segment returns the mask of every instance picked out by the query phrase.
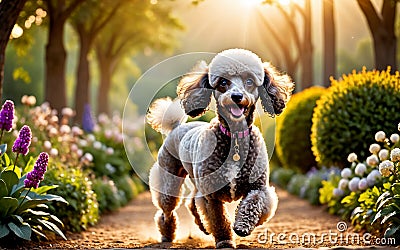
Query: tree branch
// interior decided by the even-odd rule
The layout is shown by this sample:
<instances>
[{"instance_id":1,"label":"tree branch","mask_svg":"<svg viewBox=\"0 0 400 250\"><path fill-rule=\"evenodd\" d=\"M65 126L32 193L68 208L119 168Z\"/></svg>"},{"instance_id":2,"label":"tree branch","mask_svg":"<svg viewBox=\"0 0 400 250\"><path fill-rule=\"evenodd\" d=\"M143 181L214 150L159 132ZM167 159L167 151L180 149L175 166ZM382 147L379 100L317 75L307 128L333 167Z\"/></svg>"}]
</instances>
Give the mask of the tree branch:
<instances>
[{"instance_id":1,"label":"tree branch","mask_svg":"<svg viewBox=\"0 0 400 250\"><path fill-rule=\"evenodd\" d=\"M285 19L287 22L292 33L296 47L298 48L298 51L301 51L303 46L302 45L301 41L300 43L300 39L299 35L298 30L297 30L292 18L288 15L288 13L282 8L283 7L279 5L277 6L280 11L285 18Z\"/></svg>"},{"instance_id":2,"label":"tree branch","mask_svg":"<svg viewBox=\"0 0 400 250\"><path fill-rule=\"evenodd\" d=\"M383 0L381 15L383 19L383 25L386 31L390 32L390 33L394 34L394 32L395 26L394 28L395 22L396 13L397 3L398 3L397 0Z\"/></svg>"},{"instance_id":3,"label":"tree branch","mask_svg":"<svg viewBox=\"0 0 400 250\"><path fill-rule=\"evenodd\" d=\"M370 0L357 0L358 3L361 9L364 14L365 18L366 18L372 34L374 34L376 31L380 26L382 23L382 22L376 10Z\"/></svg>"}]
</instances>

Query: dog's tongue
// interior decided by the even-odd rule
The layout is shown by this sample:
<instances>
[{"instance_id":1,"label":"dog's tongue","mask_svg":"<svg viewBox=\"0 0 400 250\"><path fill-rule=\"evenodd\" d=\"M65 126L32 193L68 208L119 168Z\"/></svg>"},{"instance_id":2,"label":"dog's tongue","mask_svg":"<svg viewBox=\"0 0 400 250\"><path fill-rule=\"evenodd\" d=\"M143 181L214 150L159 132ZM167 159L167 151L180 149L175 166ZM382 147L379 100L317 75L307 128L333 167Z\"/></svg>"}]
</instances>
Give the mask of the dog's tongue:
<instances>
[{"instance_id":1,"label":"dog's tongue","mask_svg":"<svg viewBox=\"0 0 400 250\"><path fill-rule=\"evenodd\" d=\"M237 117L241 116L243 114L244 110L244 108L232 107L230 110L233 115Z\"/></svg>"}]
</instances>

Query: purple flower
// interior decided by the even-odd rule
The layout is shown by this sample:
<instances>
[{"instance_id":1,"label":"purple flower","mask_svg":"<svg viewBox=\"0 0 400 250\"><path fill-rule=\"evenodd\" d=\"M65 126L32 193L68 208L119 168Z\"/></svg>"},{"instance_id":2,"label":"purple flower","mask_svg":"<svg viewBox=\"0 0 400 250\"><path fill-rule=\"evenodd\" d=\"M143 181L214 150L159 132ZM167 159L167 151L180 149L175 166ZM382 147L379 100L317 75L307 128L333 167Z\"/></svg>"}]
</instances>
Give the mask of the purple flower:
<instances>
[{"instance_id":1,"label":"purple flower","mask_svg":"<svg viewBox=\"0 0 400 250\"><path fill-rule=\"evenodd\" d=\"M0 129L8 132L11 131L12 127L12 123L14 118L14 103L10 100L6 100L2 107L1 111L0 112Z\"/></svg>"},{"instance_id":2,"label":"purple flower","mask_svg":"<svg viewBox=\"0 0 400 250\"><path fill-rule=\"evenodd\" d=\"M86 104L84 107L83 117L82 122L82 127L85 132L92 133L94 129L94 122L93 117L91 112L91 108L89 104Z\"/></svg>"},{"instance_id":3,"label":"purple flower","mask_svg":"<svg viewBox=\"0 0 400 250\"><path fill-rule=\"evenodd\" d=\"M38 188L40 181L44 180L44 175L47 169L47 168L49 157L48 153L43 152L39 154L38 158L35 163L34 168L31 172L28 173L25 180L24 181L24 186L27 188Z\"/></svg>"},{"instance_id":4,"label":"purple flower","mask_svg":"<svg viewBox=\"0 0 400 250\"><path fill-rule=\"evenodd\" d=\"M19 153L25 155L29 152L29 148L31 141L32 137L30 128L26 125L24 125L21 129L19 133L18 138L16 139L12 148L12 151L18 154Z\"/></svg>"}]
</instances>

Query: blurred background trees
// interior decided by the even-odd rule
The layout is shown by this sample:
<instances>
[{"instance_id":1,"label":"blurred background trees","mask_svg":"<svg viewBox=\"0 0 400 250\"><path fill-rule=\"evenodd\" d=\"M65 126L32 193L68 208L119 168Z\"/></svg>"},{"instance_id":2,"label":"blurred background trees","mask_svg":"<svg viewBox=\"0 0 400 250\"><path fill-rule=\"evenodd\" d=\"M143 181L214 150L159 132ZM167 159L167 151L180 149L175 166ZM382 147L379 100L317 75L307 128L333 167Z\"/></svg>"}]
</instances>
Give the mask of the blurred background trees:
<instances>
[{"instance_id":1,"label":"blurred background trees","mask_svg":"<svg viewBox=\"0 0 400 250\"><path fill-rule=\"evenodd\" d=\"M126 97L129 89L140 73L170 55L195 51L212 51L217 52L230 47L242 47L250 49L290 74L296 80L297 92L314 85L329 86L331 76L336 77L362 67L384 69L390 65L393 71L397 69L397 34L397 0L356 0L341 2L330 0L237 0L233 2L228 0L208 1L194 1L174 0L62 0L58 1L44 0L27 0L21 12L24 1L2 0L0 4L1 36L2 49L7 44L13 29L19 39L12 39L5 54L9 59L5 67L5 75L0 75L0 83L6 78L5 95L14 99L19 98L24 94L35 94L39 101L47 100L58 110L66 106L73 106L77 112L76 121L80 121L84 105L89 103L99 113L109 113L116 108L114 96ZM14 12L19 12L19 19L10 19ZM120 98L118 108L124 106L125 98ZM7 8L12 5L17 8L13 12Z\"/></svg>"}]
</instances>

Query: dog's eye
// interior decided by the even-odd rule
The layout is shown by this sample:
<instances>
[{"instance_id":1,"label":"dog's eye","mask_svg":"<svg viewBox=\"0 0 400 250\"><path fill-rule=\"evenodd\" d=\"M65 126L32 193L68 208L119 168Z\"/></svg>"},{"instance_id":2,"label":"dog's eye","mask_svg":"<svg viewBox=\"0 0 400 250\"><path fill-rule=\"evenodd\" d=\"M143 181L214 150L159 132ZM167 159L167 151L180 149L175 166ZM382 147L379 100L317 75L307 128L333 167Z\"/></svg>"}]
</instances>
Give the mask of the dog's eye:
<instances>
[{"instance_id":1,"label":"dog's eye","mask_svg":"<svg viewBox=\"0 0 400 250\"><path fill-rule=\"evenodd\" d=\"M223 87L227 86L229 81L226 79L222 78L219 83L219 85Z\"/></svg>"},{"instance_id":2,"label":"dog's eye","mask_svg":"<svg viewBox=\"0 0 400 250\"><path fill-rule=\"evenodd\" d=\"M254 83L253 79L250 78L246 80L246 85L248 86L252 86Z\"/></svg>"}]
</instances>

